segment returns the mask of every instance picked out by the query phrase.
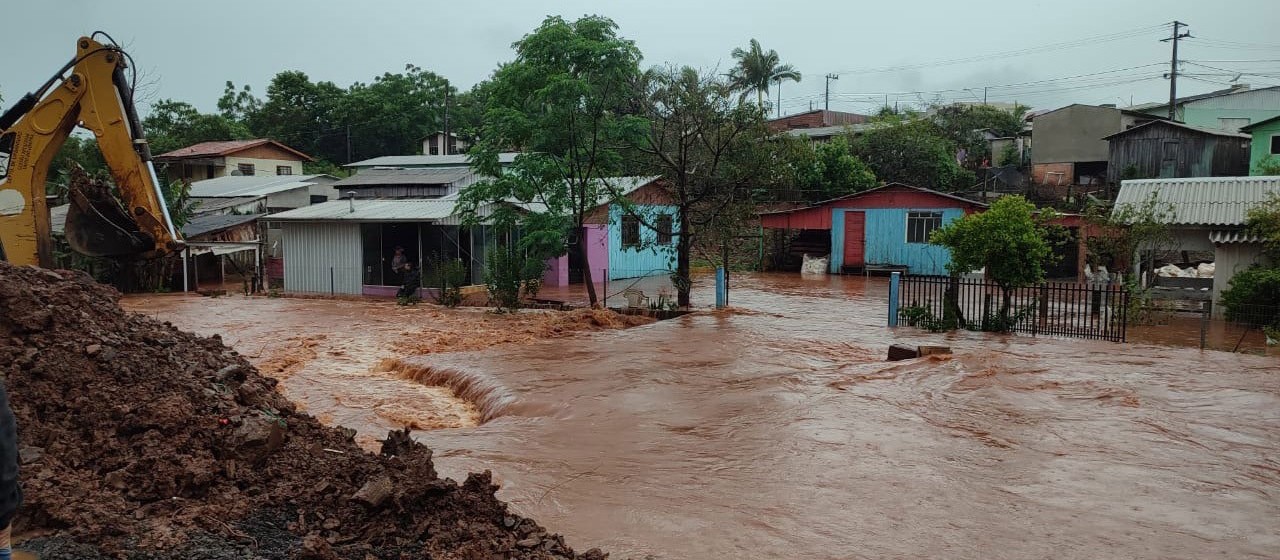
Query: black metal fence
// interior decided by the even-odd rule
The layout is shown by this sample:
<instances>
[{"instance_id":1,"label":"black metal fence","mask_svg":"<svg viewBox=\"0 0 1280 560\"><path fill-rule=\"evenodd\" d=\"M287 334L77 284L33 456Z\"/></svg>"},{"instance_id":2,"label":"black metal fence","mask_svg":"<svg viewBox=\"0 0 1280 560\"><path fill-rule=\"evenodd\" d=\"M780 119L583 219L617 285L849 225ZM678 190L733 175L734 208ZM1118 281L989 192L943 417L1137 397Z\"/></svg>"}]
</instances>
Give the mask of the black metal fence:
<instances>
[{"instance_id":1,"label":"black metal fence","mask_svg":"<svg viewBox=\"0 0 1280 560\"><path fill-rule=\"evenodd\" d=\"M960 278L929 276L903 276L897 294L896 311L899 324L941 330L956 328L1106 340L1125 342L1129 294L1122 285L1111 283L1092 283L1048 282L1038 285L1012 289L1006 294L997 284L978 278Z\"/></svg>"}]
</instances>

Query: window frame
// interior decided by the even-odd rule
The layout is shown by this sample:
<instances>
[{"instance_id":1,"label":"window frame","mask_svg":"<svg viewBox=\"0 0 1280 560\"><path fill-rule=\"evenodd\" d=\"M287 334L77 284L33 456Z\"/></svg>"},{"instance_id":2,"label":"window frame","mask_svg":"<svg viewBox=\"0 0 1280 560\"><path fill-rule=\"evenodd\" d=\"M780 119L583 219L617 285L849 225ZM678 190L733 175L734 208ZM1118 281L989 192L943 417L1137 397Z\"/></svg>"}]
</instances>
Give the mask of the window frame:
<instances>
[{"instance_id":1,"label":"window frame","mask_svg":"<svg viewBox=\"0 0 1280 560\"><path fill-rule=\"evenodd\" d=\"M654 222L656 237L656 245L669 246L674 244L674 218L671 214L663 213L657 216Z\"/></svg>"},{"instance_id":2,"label":"window frame","mask_svg":"<svg viewBox=\"0 0 1280 560\"><path fill-rule=\"evenodd\" d=\"M1280 133L1273 133L1270 137L1269 155L1275 156L1280 154L1280 142L1277 141L1280 140Z\"/></svg>"},{"instance_id":3,"label":"window frame","mask_svg":"<svg viewBox=\"0 0 1280 560\"><path fill-rule=\"evenodd\" d=\"M237 169L241 174L243 176L256 176L256 165L252 163L237 163Z\"/></svg>"},{"instance_id":4,"label":"window frame","mask_svg":"<svg viewBox=\"0 0 1280 560\"><path fill-rule=\"evenodd\" d=\"M639 248L641 244L640 222L637 216L624 214L620 219L620 244L622 249L633 248ZM635 238L629 241L629 237Z\"/></svg>"},{"instance_id":5,"label":"window frame","mask_svg":"<svg viewBox=\"0 0 1280 560\"><path fill-rule=\"evenodd\" d=\"M905 219L905 243L912 244L933 244L929 239L933 231L941 228L944 217L944 212L940 210L908 210ZM919 229L924 241L913 241L913 231Z\"/></svg>"},{"instance_id":6,"label":"window frame","mask_svg":"<svg viewBox=\"0 0 1280 560\"><path fill-rule=\"evenodd\" d=\"M292 165L276 165L276 176L292 176L293 174Z\"/></svg>"}]
</instances>

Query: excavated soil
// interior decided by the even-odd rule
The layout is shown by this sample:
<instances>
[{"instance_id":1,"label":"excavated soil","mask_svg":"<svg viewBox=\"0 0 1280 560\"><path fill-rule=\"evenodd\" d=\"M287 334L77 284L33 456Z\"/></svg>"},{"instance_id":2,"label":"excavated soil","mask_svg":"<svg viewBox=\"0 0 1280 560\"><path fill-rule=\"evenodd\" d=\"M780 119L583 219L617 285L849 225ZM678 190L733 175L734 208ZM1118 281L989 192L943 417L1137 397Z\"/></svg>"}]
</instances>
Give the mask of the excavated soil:
<instances>
[{"instance_id":1,"label":"excavated soil","mask_svg":"<svg viewBox=\"0 0 1280 560\"><path fill-rule=\"evenodd\" d=\"M0 358L19 428L25 501L14 531L44 558L203 558L376 559L605 558L597 549L578 556L561 539L497 501L489 472L471 475L461 484L436 476L430 451L401 432L389 434L380 454L363 453L347 431L326 427L297 408L275 390L276 381L263 375L216 336L203 338L119 308L118 293L77 272L0 265Z\"/></svg>"}]
</instances>

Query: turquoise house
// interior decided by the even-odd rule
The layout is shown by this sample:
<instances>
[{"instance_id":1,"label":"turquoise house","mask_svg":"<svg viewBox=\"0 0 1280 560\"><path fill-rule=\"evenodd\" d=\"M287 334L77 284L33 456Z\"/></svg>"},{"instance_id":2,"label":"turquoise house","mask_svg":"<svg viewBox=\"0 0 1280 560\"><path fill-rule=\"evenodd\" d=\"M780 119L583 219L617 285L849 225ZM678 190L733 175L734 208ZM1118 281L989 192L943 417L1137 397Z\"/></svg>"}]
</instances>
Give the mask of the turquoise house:
<instances>
[{"instance_id":1,"label":"turquoise house","mask_svg":"<svg viewBox=\"0 0 1280 560\"><path fill-rule=\"evenodd\" d=\"M1280 115L1263 120L1242 128L1241 131L1252 135L1249 164L1249 175L1264 175L1259 171L1260 163L1270 158L1275 158L1274 161L1280 166Z\"/></svg>"}]
</instances>

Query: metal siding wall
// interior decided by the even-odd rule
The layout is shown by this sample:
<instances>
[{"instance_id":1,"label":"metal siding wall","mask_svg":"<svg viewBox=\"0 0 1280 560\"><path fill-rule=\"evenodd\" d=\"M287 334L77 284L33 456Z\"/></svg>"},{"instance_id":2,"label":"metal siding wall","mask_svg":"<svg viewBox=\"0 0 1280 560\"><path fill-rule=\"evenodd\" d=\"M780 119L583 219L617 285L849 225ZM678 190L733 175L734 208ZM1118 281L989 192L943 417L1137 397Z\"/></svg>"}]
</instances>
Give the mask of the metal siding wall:
<instances>
[{"instance_id":1,"label":"metal siding wall","mask_svg":"<svg viewBox=\"0 0 1280 560\"><path fill-rule=\"evenodd\" d=\"M351 223L302 223L282 222L282 245L284 256L285 290L292 292L310 292L327 293L331 290L330 271L332 267L332 290L339 294L362 294L361 267L361 242L359 224Z\"/></svg>"},{"instance_id":2,"label":"metal siding wall","mask_svg":"<svg viewBox=\"0 0 1280 560\"><path fill-rule=\"evenodd\" d=\"M641 249L628 248L623 250L621 242L621 218L623 213L620 206L613 204L609 208L608 243L609 248L608 271L609 280L641 277L662 274L674 268L674 261L676 254L676 238L671 246L655 246L656 232L642 223L640 227ZM673 233L678 234L680 225L675 218L678 210L677 206L661 205L635 205L637 212L648 220L649 216L659 213L670 213L673 218Z\"/></svg>"}]
</instances>

